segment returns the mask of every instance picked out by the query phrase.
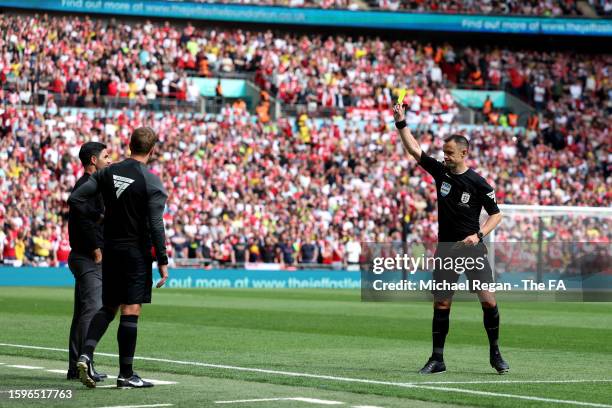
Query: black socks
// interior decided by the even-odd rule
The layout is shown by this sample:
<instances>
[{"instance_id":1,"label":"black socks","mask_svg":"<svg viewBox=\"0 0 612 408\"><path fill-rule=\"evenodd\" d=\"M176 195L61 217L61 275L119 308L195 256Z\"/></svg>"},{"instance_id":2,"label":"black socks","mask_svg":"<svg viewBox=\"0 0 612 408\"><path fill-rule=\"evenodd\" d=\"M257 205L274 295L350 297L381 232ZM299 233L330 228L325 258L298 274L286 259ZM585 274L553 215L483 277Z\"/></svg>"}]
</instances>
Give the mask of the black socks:
<instances>
[{"instance_id":1,"label":"black socks","mask_svg":"<svg viewBox=\"0 0 612 408\"><path fill-rule=\"evenodd\" d=\"M500 319L497 305L492 308L487 308L483 306L483 321L484 325L489 341L490 347L490 351L494 352L498 350L499 324Z\"/></svg>"},{"instance_id":2,"label":"black socks","mask_svg":"<svg viewBox=\"0 0 612 408\"><path fill-rule=\"evenodd\" d=\"M93 317L89 327L86 339L83 346L81 353L87 355L90 359L93 359L93 354L97 344L106 331L109 325L114 318L115 312L110 308L103 306Z\"/></svg>"},{"instance_id":3,"label":"black socks","mask_svg":"<svg viewBox=\"0 0 612 408\"><path fill-rule=\"evenodd\" d=\"M117 334L117 338L119 350L120 362L120 375L125 378L130 378L133 374L132 365L135 352L137 337L137 328L139 315L122 315L121 318Z\"/></svg>"},{"instance_id":4,"label":"black socks","mask_svg":"<svg viewBox=\"0 0 612 408\"><path fill-rule=\"evenodd\" d=\"M437 361L443 361L443 354L445 339L449 329L449 323L450 309L434 309L432 324L432 333L433 347L432 358Z\"/></svg>"},{"instance_id":5,"label":"black socks","mask_svg":"<svg viewBox=\"0 0 612 408\"><path fill-rule=\"evenodd\" d=\"M120 322L117 333L120 361L120 375L127 379L133 375L132 365L136 346L137 336L138 315L121 315ZM115 312L110 308L102 307L92 319L84 345L82 353L93 359L93 355L95 348L115 316Z\"/></svg>"}]
</instances>

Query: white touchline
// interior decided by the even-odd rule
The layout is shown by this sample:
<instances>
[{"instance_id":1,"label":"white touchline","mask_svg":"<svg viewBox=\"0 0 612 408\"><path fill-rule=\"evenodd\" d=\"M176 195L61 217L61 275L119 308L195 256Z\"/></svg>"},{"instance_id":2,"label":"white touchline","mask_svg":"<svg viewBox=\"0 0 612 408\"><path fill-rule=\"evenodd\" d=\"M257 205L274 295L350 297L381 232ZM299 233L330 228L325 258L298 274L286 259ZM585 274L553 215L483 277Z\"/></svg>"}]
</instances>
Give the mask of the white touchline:
<instances>
[{"instance_id":1,"label":"white touchline","mask_svg":"<svg viewBox=\"0 0 612 408\"><path fill-rule=\"evenodd\" d=\"M335 401L318 399L311 398L297 397L286 397L282 398L273 398L251 399L238 400L224 401L215 401L215 403L220 404L248 403L251 402L260 402L283 401L297 401L314 404L325 405L343 405L344 403L339 401Z\"/></svg>"},{"instance_id":2,"label":"white touchline","mask_svg":"<svg viewBox=\"0 0 612 408\"><path fill-rule=\"evenodd\" d=\"M319 399L309 398L298 397L296 398L292 398L292 400L315 404L330 405L342 405L343 403L344 402L335 401L323 400Z\"/></svg>"},{"instance_id":3,"label":"white touchline","mask_svg":"<svg viewBox=\"0 0 612 408\"><path fill-rule=\"evenodd\" d=\"M219 401L215 401L216 404L228 404L238 403L259 402L266 402L277 401L290 400L290 398L263 398L261 399L247 399L239 400Z\"/></svg>"},{"instance_id":4,"label":"white touchline","mask_svg":"<svg viewBox=\"0 0 612 408\"><path fill-rule=\"evenodd\" d=\"M39 369L43 369L44 367L33 366L25 365L6 365L6 367L16 368L34 370Z\"/></svg>"},{"instance_id":5,"label":"white touchline","mask_svg":"<svg viewBox=\"0 0 612 408\"><path fill-rule=\"evenodd\" d=\"M563 400L503 393L488 392L446 387L436 387L428 385L419 385L419 383L406 383L375 380L303 373L235 366L188 361L175 360L159 358L135 356L134 359L146 361L162 362L180 365L196 366L203 367L225 369L239 371L273 374L285 376L329 380L343 382L361 383L394 386L407 388L426 389L445 392L465 393L478 395L497 396L519 399L565 404L603 408L612 408L612 405L585 402L581 401ZM36 346L0 343L0 347L9 347L38 350L55 351L67 353L68 349ZM106 353L96 353L96 355L117 358L118 354ZM600 382L612 382L612 379L597 380ZM523 383L528 384L534 382L526 379ZM580 381L587 382L585 379Z\"/></svg>"},{"instance_id":6,"label":"white touchline","mask_svg":"<svg viewBox=\"0 0 612 408\"><path fill-rule=\"evenodd\" d=\"M496 380L474 381L434 381L414 382L411 384L420 385L430 385L443 384L450 385L457 384L455 385L468 384L535 384L533 383L552 384L577 383L603 383L612 382L612 379L578 379L574 380Z\"/></svg>"},{"instance_id":7,"label":"white touchline","mask_svg":"<svg viewBox=\"0 0 612 408\"><path fill-rule=\"evenodd\" d=\"M376 406L364 405L360 405L358 406L353 406L350 408L381 408L383 407Z\"/></svg>"},{"instance_id":8,"label":"white touchline","mask_svg":"<svg viewBox=\"0 0 612 408\"><path fill-rule=\"evenodd\" d=\"M152 404L148 405L133 405L117 406L99 407L102 408L145 408L152 407L150 408L157 407L166 407L173 406L173 404Z\"/></svg>"},{"instance_id":9,"label":"white touchline","mask_svg":"<svg viewBox=\"0 0 612 408\"><path fill-rule=\"evenodd\" d=\"M143 378L144 381L152 382L153 384L158 385L170 385L177 384L177 382L168 381L149 379ZM115 379L118 377L113 375L111 375L106 376L110 379Z\"/></svg>"},{"instance_id":10,"label":"white touchline","mask_svg":"<svg viewBox=\"0 0 612 408\"><path fill-rule=\"evenodd\" d=\"M32 369L30 370L38 369L42 369L48 372L62 374L66 374L67 370L55 369L46 369L43 367L34 366L20 365L6 365L6 367L26 369ZM156 385L172 385L177 384L177 382L160 380L150 379L143 379L143 380L151 382ZM108 375L108 379L116 379L117 377L112 375ZM6 363L0 363L4 365Z\"/></svg>"}]
</instances>

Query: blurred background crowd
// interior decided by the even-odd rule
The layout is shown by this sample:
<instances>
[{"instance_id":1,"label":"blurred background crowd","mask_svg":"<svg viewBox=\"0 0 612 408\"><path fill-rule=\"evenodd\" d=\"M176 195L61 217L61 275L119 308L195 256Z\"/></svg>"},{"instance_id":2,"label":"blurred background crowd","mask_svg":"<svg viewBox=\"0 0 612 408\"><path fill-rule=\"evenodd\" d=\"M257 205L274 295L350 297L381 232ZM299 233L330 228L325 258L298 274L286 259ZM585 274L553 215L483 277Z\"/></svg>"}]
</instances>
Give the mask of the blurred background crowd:
<instances>
[{"instance_id":1,"label":"blurred background crowd","mask_svg":"<svg viewBox=\"0 0 612 408\"><path fill-rule=\"evenodd\" d=\"M170 196L165 217L169 248L174 259L200 259L211 265L251 262L278 263L285 265L358 263L361 255L360 242L434 242L437 235L435 188L430 177L403 153L389 112L399 88L407 88L408 117L425 151L440 159L442 139L454 132L464 133L471 141L471 164L495 187L498 203L609 207L611 202L612 56L488 47L473 47L364 37L305 35L223 29L202 29L189 25L146 22L141 24L76 17L23 16L5 15L0 22L0 259L6 264L65 265L69 253L66 198L82 170L77 153L82 142L96 140L107 144L115 161L124 157L131 130L144 125L153 127L162 139L151 167L163 180ZM308 107L274 120L248 111L243 102L224 103L218 115L154 111L148 109L167 99L194 105L201 96L191 78L233 74L249 73L264 94L290 105ZM456 125L457 106L449 90L456 87L506 90L536 108L525 128L483 108L484 124L467 128ZM492 13L575 14L575 2L561 1L472 2L380 1L380 8L466 12L482 7ZM545 228L548 240L611 242L611 224L589 217L547 221ZM499 240L533 240L540 226L536 219L510 222L498 231ZM351 7L348 1L293 2L293 6ZM95 109L116 98L128 101L126 109L107 111ZM60 106L87 107L91 110L59 110ZM321 118L316 109L328 109L332 113Z\"/></svg>"}]
</instances>

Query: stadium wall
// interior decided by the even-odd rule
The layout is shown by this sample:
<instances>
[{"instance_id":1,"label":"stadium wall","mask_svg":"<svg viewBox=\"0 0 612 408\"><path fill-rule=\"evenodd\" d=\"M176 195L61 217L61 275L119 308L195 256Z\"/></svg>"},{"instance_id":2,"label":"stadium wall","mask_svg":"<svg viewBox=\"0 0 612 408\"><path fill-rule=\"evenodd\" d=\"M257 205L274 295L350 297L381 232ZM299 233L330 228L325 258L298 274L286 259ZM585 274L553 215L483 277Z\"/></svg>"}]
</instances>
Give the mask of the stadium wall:
<instances>
[{"instance_id":1,"label":"stadium wall","mask_svg":"<svg viewBox=\"0 0 612 408\"><path fill-rule=\"evenodd\" d=\"M166 287L173 288L310 288L351 289L360 288L361 281L359 272L340 270L335 271L325 270L273 271L236 269L213 269L209 270L191 269L172 269ZM0 267L0 286L74 286L74 279L68 267L23 267L19 268L7 267Z\"/></svg>"},{"instance_id":2,"label":"stadium wall","mask_svg":"<svg viewBox=\"0 0 612 408\"><path fill-rule=\"evenodd\" d=\"M538 35L561 36L583 36L606 37L612 36L612 20L602 19L570 18L556 18L435 14L427 13L403 13L383 11L361 11L306 9L295 8L182 2L174 2L159 0L140 1L122 0L0 0L0 7L17 9L132 16L248 23L362 28L369 29L430 31L477 33Z\"/></svg>"},{"instance_id":3,"label":"stadium wall","mask_svg":"<svg viewBox=\"0 0 612 408\"><path fill-rule=\"evenodd\" d=\"M314 269L310 270L283 271L235 269L213 269L209 270L193 269L171 269L170 278L165 287L170 288L236 288L271 289L361 289L361 273L356 271ZM74 285L74 279L68 267L0 267L0 286L70 287ZM566 276L555 273L546 273L543 277L545 281L563 278L568 288L580 288L588 282L588 286L592 288L606 289L612 287L612 275L599 275L592 277ZM521 272L503 273L497 277L497 281L522 287L522 280L537 280L537 272ZM389 282L398 282L398 272L388 272L376 278ZM425 272L419 272L409 278L412 281L429 280L432 274ZM158 278L154 278L154 285Z\"/></svg>"}]
</instances>

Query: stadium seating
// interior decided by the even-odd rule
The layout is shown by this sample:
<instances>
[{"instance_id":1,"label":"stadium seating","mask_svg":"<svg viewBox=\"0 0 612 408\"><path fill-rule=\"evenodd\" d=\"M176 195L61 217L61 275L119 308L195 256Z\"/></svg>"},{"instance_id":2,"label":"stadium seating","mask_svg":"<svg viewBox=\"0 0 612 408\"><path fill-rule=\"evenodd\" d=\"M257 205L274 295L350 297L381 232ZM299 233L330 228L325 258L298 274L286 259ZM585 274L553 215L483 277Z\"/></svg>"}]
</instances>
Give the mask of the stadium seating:
<instances>
[{"instance_id":1,"label":"stadium seating","mask_svg":"<svg viewBox=\"0 0 612 408\"><path fill-rule=\"evenodd\" d=\"M372 121L363 130L350 121L343 130L330 119L317 126L312 120L303 118L302 129L295 128L286 120L263 126L246 112L225 108L221 116L208 119L167 114L157 119L145 111L121 112L111 117L41 113L32 109L6 107L1 115L5 128L0 143L0 221L5 227L5 240L16 240L21 235L28 257L49 263L55 251L48 253L33 241L50 241L55 250L66 235L66 198L80 171L77 153L80 143L93 137L110 143L114 159L121 157L132 129L143 124L152 125L162 137L162 148L153 170L161 175L170 195L166 216L168 236L177 256L187 256L189 244L206 242L220 262L229 262L219 254L236 240L264 242L284 228L283 238L290 245L316 240L337 250L340 257L345 257L343 246L350 240L386 240L406 234L410 241L433 241L436 235L435 188L422 180L429 177L402 153L394 130L384 123ZM567 147L557 150L532 132L523 140L504 130L484 128L472 132L474 164L496 188L499 202L538 204L606 205L610 203L609 169L604 168L608 133L604 132L574 139ZM427 150L440 151L442 133L423 130L419 138ZM602 239L610 239L604 224L597 235ZM581 238L583 230L578 228L567 232ZM5 242L5 249L15 244Z\"/></svg>"},{"instance_id":2,"label":"stadium seating","mask_svg":"<svg viewBox=\"0 0 612 408\"><path fill-rule=\"evenodd\" d=\"M421 179L429 177L402 153L389 113L398 83L411 89L407 100L424 148L438 153L443 136L453 128L434 130L433 125L452 122L456 106L448 90L453 86L507 90L535 106L540 113L523 131L484 126L465 131L473 143L474 164L495 187L499 202L522 204L609 206L611 201L609 155L612 101L609 69L611 57L520 50L463 48L414 42L390 42L372 38L278 35L240 30L217 31L150 23L135 25L114 21L109 25L84 17L5 16L0 23L0 190L0 242L5 262L16 257L25 263L52 264L63 262L62 242L66 240L66 198L81 169L76 154L81 143L94 137L111 145L115 160L123 155L131 129L146 124L154 127L164 139L155 170L161 175L171 195L166 216L168 235L176 257L201 255L205 242L211 257L222 263L231 261L232 246L242 241L259 250L259 261L276 257L276 247L297 251L303 242L315 240L326 253L325 262L348 260L351 241L402 239L432 241L436 237L435 189ZM190 89L189 76L249 73L260 87L286 104L310 104L344 111L344 118L317 119L307 111L298 111L298 117L267 121L246 111L242 104L225 105L218 117L170 114L161 116L142 110L165 98L192 103L198 92ZM120 96L132 102L130 107L107 117L96 110L93 115L56 113L56 105L102 106L106 99ZM558 231L559 236L581 240L587 228ZM607 226L594 226L598 239L610 240Z\"/></svg>"}]
</instances>

